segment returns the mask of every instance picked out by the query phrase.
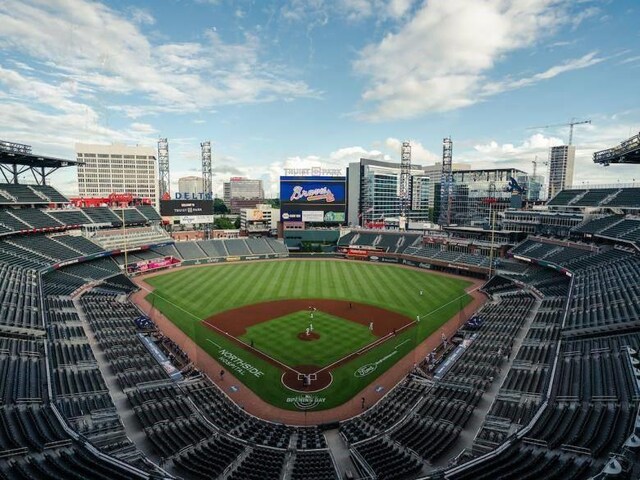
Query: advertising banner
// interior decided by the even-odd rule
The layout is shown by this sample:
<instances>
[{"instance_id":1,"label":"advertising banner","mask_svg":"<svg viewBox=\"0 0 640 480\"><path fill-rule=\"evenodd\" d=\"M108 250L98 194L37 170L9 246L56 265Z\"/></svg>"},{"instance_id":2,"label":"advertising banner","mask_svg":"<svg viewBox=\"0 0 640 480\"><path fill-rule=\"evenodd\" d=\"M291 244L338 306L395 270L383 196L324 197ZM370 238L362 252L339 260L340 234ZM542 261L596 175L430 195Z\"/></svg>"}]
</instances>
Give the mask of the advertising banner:
<instances>
[{"instance_id":1,"label":"advertising banner","mask_svg":"<svg viewBox=\"0 0 640 480\"><path fill-rule=\"evenodd\" d=\"M327 223L344 223L345 221L345 212L343 211L328 211L324 213L324 222Z\"/></svg>"},{"instance_id":2,"label":"advertising banner","mask_svg":"<svg viewBox=\"0 0 640 480\"><path fill-rule=\"evenodd\" d=\"M286 221L302 221L302 212L298 210L299 211L287 211L281 210L281 220Z\"/></svg>"},{"instance_id":3,"label":"advertising banner","mask_svg":"<svg viewBox=\"0 0 640 480\"><path fill-rule=\"evenodd\" d=\"M160 214L163 216L186 216L209 215L213 215L213 200L160 200Z\"/></svg>"},{"instance_id":4,"label":"advertising banner","mask_svg":"<svg viewBox=\"0 0 640 480\"><path fill-rule=\"evenodd\" d=\"M324 217L325 217L324 213L322 210L312 211L304 211L303 209L302 214L302 221L305 222L318 222L320 223L324 221Z\"/></svg>"},{"instance_id":5,"label":"advertising banner","mask_svg":"<svg viewBox=\"0 0 640 480\"><path fill-rule=\"evenodd\" d=\"M192 216L180 216L179 220L181 224L204 224L213 223L214 219L213 215L196 215Z\"/></svg>"},{"instance_id":6,"label":"advertising banner","mask_svg":"<svg viewBox=\"0 0 640 480\"><path fill-rule=\"evenodd\" d=\"M258 209L249 209L247 212L247 217L246 217L248 221L260 221L264 220L264 213L262 210Z\"/></svg>"},{"instance_id":7,"label":"advertising banner","mask_svg":"<svg viewBox=\"0 0 640 480\"><path fill-rule=\"evenodd\" d=\"M282 203L295 203L311 205L326 204L345 204L345 177L309 177L302 179L289 179L286 177L281 177L280 188L280 199Z\"/></svg>"}]
</instances>

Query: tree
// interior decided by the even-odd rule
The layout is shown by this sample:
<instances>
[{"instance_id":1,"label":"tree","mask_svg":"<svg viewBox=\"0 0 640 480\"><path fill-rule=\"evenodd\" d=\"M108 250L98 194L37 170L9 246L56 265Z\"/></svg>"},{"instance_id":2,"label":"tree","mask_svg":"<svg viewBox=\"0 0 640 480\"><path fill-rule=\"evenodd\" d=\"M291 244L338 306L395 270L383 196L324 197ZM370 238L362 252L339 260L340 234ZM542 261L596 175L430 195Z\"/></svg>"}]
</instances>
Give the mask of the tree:
<instances>
[{"instance_id":1,"label":"tree","mask_svg":"<svg viewBox=\"0 0 640 480\"><path fill-rule=\"evenodd\" d=\"M271 205L272 208L280 208L281 205L280 200L279 198L274 198L272 199L266 199L265 202Z\"/></svg>"},{"instance_id":2,"label":"tree","mask_svg":"<svg viewBox=\"0 0 640 480\"><path fill-rule=\"evenodd\" d=\"M239 215L235 220L234 225L236 229L240 229L241 225L241 219Z\"/></svg>"},{"instance_id":3,"label":"tree","mask_svg":"<svg viewBox=\"0 0 640 480\"><path fill-rule=\"evenodd\" d=\"M214 214L226 214L230 212L229 208L226 205L223 200L219 198L215 198L213 204Z\"/></svg>"},{"instance_id":4,"label":"tree","mask_svg":"<svg viewBox=\"0 0 640 480\"><path fill-rule=\"evenodd\" d=\"M227 230L234 229L234 222L230 219L226 217L220 217L215 219L214 224L214 228L219 229Z\"/></svg>"}]
</instances>

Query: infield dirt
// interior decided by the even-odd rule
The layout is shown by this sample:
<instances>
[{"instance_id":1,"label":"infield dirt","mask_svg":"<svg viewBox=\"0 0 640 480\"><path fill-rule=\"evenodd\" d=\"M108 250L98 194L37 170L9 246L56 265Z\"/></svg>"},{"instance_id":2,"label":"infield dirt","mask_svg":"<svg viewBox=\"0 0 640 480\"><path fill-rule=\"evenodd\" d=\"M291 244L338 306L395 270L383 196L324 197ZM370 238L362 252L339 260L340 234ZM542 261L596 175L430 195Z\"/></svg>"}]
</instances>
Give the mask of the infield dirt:
<instances>
[{"instance_id":1,"label":"infield dirt","mask_svg":"<svg viewBox=\"0 0 640 480\"><path fill-rule=\"evenodd\" d=\"M286 300L270 301L245 306L218 313L204 320L204 324L211 329L233 337L242 348L262 358L277 367L283 369L282 383L294 391L318 391L330 385L331 381L330 371L354 359L359 352L352 352L328 367L323 368L312 365L287 366L277 361L258 349L247 344L238 338L246 333L246 329L252 326L297 312L307 310L311 313L314 309L369 327L373 322L373 334L380 338L370 345L377 346L393 335L413 326L414 322L404 315L374 306L347 301L323 299L290 299ZM299 375L304 373L317 373L317 378L307 387L302 387Z\"/></svg>"}]
</instances>

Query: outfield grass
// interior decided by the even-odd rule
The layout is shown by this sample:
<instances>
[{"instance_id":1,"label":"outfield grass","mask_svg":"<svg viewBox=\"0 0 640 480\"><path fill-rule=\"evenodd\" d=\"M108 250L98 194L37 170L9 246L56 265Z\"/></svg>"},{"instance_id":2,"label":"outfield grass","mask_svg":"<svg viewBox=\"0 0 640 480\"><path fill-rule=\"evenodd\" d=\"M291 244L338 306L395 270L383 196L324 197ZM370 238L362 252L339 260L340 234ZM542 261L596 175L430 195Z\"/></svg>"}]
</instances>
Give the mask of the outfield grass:
<instances>
[{"instance_id":1,"label":"outfield grass","mask_svg":"<svg viewBox=\"0 0 640 480\"><path fill-rule=\"evenodd\" d=\"M308 311L301 311L249 327L246 334L239 338L248 343L254 341L254 347L288 366L307 365L326 366L340 359L372 342L378 338L365 326L346 319L338 318L321 311L314 312L314 317L312 321ZM313 332L320 335L319 340L305 341L298 339L298 334L305 331L311 321L313 326Z\"/></svg>"},{"instance_id":2,"label":"outfield grass","mask_svg":"<svg viewBox=\"0 0 640 480\"><path fill-rule=\"evenodd\" d=\"M333 381L329 388L319 393L325 400L317 409L332 408L347 401L395 363L471 301L471 297L463 291L471 282L460 279L392 265L328 260L290 260L286 261L215 265L180 270L149 278L145 280L156 289L146 297L150 303L192 338L212 357L222 361L225 353L231 352L261 371L259 377L245 372L235 372L240 380L267 402L282 408L296 409L287 399L293 394L280 382L281 370L238 346L235 342L207 327L200 321L222 311L270 300L304 298L323 298L350 301L373 305L404 314L411 319L421 314L422 319L416 328L409 329L354 360L332 371ZM367 363L375 363L378 367L366 377L354 376L354 370ZM291 349L293 344L278 336L275 343L282 342L284 350ZM296 365L308 362L291 358L286 363Z\"/></svg>"}]
</instances>

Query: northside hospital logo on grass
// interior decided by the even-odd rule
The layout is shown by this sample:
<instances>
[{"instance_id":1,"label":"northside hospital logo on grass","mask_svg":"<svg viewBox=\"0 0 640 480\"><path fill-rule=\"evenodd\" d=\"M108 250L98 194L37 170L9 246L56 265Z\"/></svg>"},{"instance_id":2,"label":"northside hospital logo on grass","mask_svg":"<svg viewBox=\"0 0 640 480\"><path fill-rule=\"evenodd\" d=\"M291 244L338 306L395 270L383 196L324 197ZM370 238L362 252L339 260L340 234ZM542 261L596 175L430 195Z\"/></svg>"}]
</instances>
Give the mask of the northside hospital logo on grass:
<instances>
[{"instance_id":1,"label":"northside hospital logo on grass","mask_svg":"<svg viewBox=\"0 0 640 480\"><path fill-rule=\"evenodd\" d=\"M251 364L234 354L221 347L209 339L208 341L219 348L218 357L219 361L227 366L231 370L240 375L243 376L247 373L256 377L257 378L261 378L265 373Z\"/></svg>"}]
</instances>

